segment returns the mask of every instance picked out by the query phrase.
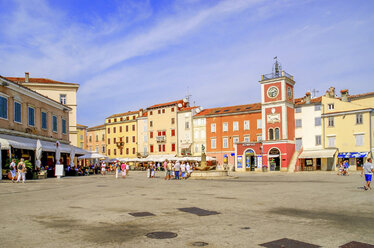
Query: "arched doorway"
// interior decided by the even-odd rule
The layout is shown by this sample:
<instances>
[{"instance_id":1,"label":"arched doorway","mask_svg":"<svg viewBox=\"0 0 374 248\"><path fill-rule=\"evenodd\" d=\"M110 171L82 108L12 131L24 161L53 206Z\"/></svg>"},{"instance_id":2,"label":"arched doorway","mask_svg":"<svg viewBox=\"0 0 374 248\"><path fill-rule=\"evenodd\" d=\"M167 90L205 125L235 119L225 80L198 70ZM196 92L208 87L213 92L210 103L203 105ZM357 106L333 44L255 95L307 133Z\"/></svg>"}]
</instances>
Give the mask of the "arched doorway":
<instances>
[{"instance_id":1,"label":"arched doorway","mask_svg":"<svg viewBox=\"0 0 374 248\"><path fill-rule=\"evenodd\" d=\"M250 149L247 149L244 154L245 159L246 169L248 171L254 171L256 167L256 156L254 150Z\"/></svg>"},{"instance_id":2,"label":"arched doorway","mask_svg":"<svg viewBox=\"0 0 374 248\"><path fill-rule=\"evenodd\" d=\"M280 171L280 150L277 148L273 148L269 150L268 155L269 161L269 165L270 171Z\"/></svg>"}]
</instances>

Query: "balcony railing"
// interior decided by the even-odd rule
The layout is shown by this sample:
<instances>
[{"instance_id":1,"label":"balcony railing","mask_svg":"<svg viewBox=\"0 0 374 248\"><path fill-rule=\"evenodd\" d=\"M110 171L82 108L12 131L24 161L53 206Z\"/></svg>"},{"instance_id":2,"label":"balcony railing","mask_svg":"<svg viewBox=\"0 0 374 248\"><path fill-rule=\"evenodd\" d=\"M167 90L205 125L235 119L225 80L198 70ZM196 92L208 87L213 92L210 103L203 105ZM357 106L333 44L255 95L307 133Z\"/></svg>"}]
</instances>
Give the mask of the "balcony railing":
<instances>
[{"instance_id":1,"label":"balcony railing","mask_svg":"<svg viewBox=\"0 0 374 248\"><path fill-rule=\"evenodd\" d=\"M271 73L262 75L262 80L267 80L277 78L284 77L291 78L289 79L293 80L293 76L289 74L284 71L282 71L278 73Z\"/></svg>"},{"instance_id":2,"label":"balcony railing","mask_svg":"<svg viewBox=\"0 0 374 248\"><path fill-rule=\"evenodd\" d=\"M166 136L157 136L156 139L157 142L166 142Z\"/></svg>"}]
</instances>

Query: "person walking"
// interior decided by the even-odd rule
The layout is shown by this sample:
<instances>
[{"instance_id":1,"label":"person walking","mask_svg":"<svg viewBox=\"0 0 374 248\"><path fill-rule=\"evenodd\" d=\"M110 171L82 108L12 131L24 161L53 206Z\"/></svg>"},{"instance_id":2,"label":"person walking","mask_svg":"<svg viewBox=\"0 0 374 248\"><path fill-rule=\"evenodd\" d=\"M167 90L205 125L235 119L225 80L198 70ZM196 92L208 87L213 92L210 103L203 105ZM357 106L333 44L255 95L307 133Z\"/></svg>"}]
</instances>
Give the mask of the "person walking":
<instances>
[{"instance_id":1,"label":"person walking","mask_svg":"<svg viewBox=\"0 0 374 248\"><path fill-rule=\"evenodd\" d=\"M366 185L364 187L365 190L371 189L370 183L371 183L372 176L374 171L374 168L372 163L372 159L370 158L368 158L366 163L363 165L363 169L361 173L361 178L365 173L365 177Z\"/></svg>"},{"instance_id":2,"label":"person walking","mask_svg":"<svg viewBox=\"0 0 374 248\"><path fill-rule=\"evenodd\" d=\"M116 169L115 174L115 178L118 179L119 175L120 167L119 163L116 163L116 166L115 171ZM122 167L123 162L121 165Z\"/></svg>"},{"instance_id":3,"label":"person walking","mask_svg":"<svg viewBox=\"0 0 374 248\"><path fill-rule=\"evenodd\" d=\"M128 163L124 164L126 165L126 176L130 175L129 174L129 171L130 167Z\"/></svg>"},{"instance_id":4,"label":"person walking","mask_svg":"<svg viewBox=\"0 0 374 248\"><path fill-rule=\"evenodd\" d=\"M24 184L26 179L25 177L26 171L26 167L24 161L24 160L22 157L21 159L17 166L18 176L17 183L21 181L20 180L22 177L22 181Z\"/></svg>"},{"instance_id":5,"label":"person walking","mask_svg":"<svg viewBox=\"0 0 374 248\"><path fill-rule=\"evenodd\" d=\"M16 168L15 159L12 159L12 162L11 162L9 167L10 169L12 181L13 183L15 182L17 173Z\"/></svg>"},{"instance_id":6,"label":"person walking","mask_svg":"<svg viewBox=\"0 0 374 248\"><path fill-rule=\"evenodd\" d=\"M181 165L180 165L179 161L176 161L175 165L174 166L174 171L175 179L178 180L180 179L179 174L181 169Z\"/></svg>"},{"instance_id":7,"label":"person walking","mask_svg":"<svg viewBox=\"0 0 374 248\"><path fill-rule=\"evenodd\" d=\"M349 173L348 174L349 165L348 160L345 160L344 165L344 175L347 175L348 177Z\"/></svg>"},{"instance_id":8,"label":"person walking","mask_svg":"<svg viewBox=\"0 0 374 248\"><path fill-rule=\"evenodd\" d=\"M186 173L186 165L183 161L181 165L181 171L180 169L181 173L181 179L185 179Z\"/></svg>"},{"instance_id":9,"label":"person walking","mask_svg":"<svg viewBox=\"0 0 374 248\"><path fill-rule=\"evenodd\" d=\"M172 169L172 165L171 161L167 161L167 180L170 180L171 178Z\"/></svg>"},{"instance_id":10,"label":"person walking","mask_svg":"<svg viewBox=\"0 0 374 248\"><path fill-rule=\"evenodd\" d=\"M125 178L126 176L126 165L127 164L123 163L122 162L121 167L122 178Z\"/></svg>"},{"instance_id":11,"label":"person walking","mask_svg":"<svg viewBox=\"0 0 374 248\"><path fill-rule=\"evenodd\" d=\"M106 172L106 163L104 162L102 162L101 167L101 175L104 176Z\"/></svg>"}]
</instances>

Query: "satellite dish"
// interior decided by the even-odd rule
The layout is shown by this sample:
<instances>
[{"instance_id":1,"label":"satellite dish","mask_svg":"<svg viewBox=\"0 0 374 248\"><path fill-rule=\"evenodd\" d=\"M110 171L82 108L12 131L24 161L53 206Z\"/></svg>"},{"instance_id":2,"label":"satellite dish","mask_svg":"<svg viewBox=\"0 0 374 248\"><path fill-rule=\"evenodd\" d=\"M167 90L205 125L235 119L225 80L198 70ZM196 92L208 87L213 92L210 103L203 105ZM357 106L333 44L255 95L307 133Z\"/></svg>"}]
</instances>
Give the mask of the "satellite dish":
<instances>
[{"instance_id":1,"label":"satellite dish","mask_svg":"<svg viewBox=\"0 0 374 248\"><path fill-rule=\"evenodd\" d=\"M180 103L178 103L178 107L181 108L183 105Z\"/></svg>"}]
</instances>

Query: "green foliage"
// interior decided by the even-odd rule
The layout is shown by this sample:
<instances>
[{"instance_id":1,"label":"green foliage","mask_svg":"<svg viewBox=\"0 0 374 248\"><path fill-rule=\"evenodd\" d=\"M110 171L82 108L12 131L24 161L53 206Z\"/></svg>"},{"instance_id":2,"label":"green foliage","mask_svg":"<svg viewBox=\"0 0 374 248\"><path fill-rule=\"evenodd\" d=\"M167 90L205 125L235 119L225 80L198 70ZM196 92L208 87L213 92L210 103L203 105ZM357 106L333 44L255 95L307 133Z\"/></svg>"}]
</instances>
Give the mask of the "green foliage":
<instances>
[{"instance_id":1,"label":"green foliage","mask_svg":"<svg viewBox=\"0 0 374 248\"><path fill-rule=\"evenodd\" d=\"M29 170L33 170L34 168L32 164L29 160L25 160L24 162L27 169ZM6 161L4 168L5 169L7 169L8 171L11 161L11 160L9 157ZM15 163L17 166L20 161L20 159L16 158L12 158L15 160Z\"/></svg>"}]
</instances>

